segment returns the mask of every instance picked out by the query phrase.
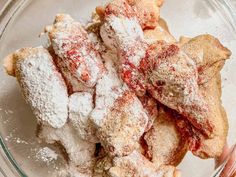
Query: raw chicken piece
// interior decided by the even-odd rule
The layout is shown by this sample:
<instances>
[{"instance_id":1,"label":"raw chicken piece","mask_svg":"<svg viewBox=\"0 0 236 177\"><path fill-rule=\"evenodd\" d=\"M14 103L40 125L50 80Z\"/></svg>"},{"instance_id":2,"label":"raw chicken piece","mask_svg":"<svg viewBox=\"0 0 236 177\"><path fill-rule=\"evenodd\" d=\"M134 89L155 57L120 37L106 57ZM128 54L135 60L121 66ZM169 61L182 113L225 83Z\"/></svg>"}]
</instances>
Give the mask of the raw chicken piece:
<instances>
[{"instance_id":1,"label":"raw chicken piece","mask_svg":"<svg viewBox=\"0 0 236 177\"><path fill-rule=\"evenodd\" d=\"M90 142L96 143L99 141L98 140L95 134L95 130L90 119L89 118L90 114L92 111L94 107L93 102L93 96L91 93L85 92L78 92L80 93L75 93L70 96L69 99L69 120L77 132L78 136L80 136L81 139L86 140Z\"/></svg>"},{"instance_id":2,"label":"raw chicken piece","mask_svg":"<svg viewBox=\"0 0 236 177\"><path fill-rule=\"evenodd\" d=\"M159 177L180 177L180 176L176 171L175 167L169 166L164 166L159 168L155 167L155 165L149 161L143 156L136 151L133 151L129 156L121 157L115 157L113 160L113 167L110 168L108 173L110 177Z\"/></svg>"},{"instance_id":3,"label":"raw chicken piece","mask_svg":"<svg viewBox=\"0 0 236 177\"><path fill-rule=\"evenodd\" d=\"M78 135L75 129L71 125L67 123L63 127L59 129L55 129L51 127L47 126L41 126L38 131L38 136L39 138L47 143L51 144L58 143L62 145L65 149L66 152L68 156L69 164L70 168L71 167L75 166L77 171L85 176L91 176L93 168L95 161L94 152L95 154L95 144L82 140Z\"/></svg>"},{"instance_id":4,"label":"raw chicken piece","mask_svg":"<svg viewBox=\"0 0 236 177\"><path fill-rule=\"evenodd\" d=\"M107 72L104 75L98 82L96 88L96 106L94 110L91 114L91 119L97 129L97 135L101 142L104 148L112 155L122 156L127 155L135 149L138 144L139 139L144 132L148 121L148 117L140 102L133 92L131 92L118 77L115 69L111 60L107 60L106 63Z\"/></svg>"},{"instance_id":5,"label":"raw chicken piece","mask_svg":"<svg viewBox=\"0 0 236 177\"><path fill-rule=\"evenodd\" d=\"M188 40L190 41L185 41L185 44L182 45L182 50L191 58L192 58L197 65L198 69L199 77L198 82L199 84L203 84L207 82L211 79L222 69L224 65L226 60L230 58L231 52L221 44L219 40L214 37L210 35L201 35L191 39ZM184 40L184 38L181 39Z\"/></svg>"},{"instance_id":6,"label":"raw chicken piece","mask_svg":"<svg viewBox=\"0 0 236 177\"><path fill-rule=\"evenodd\" d=\"M51 26L46 28L46 31L49 32L49 36L55 53L58 57L55 58L57 64L60 70L64 73L64 77L68 80L69 83L73 84L73 80L72 82L70 78L77 79L82 89L88 87L94 87L98 79L101 78L104 69L102 61L100 55L93 44L89 39L87 32L84 30L79 22L75 22L69 15L64 14L60 14L56 16L55 23ZM87 91L85 90L81 90L73 89L79 91Z\"/></svg>"},{"instance_id":7,"label":"raw chicken piece","mask_svg":"<svg viewBox=\"0 0 236 177\"><path fill-rule=\"evenodd\" d=\"M187 148L187 144L186 140L182 137L176 126L174 116L167 108L165 109L161 107L159 111L159 115L156 119L153 125L153 126L144 136L145 141L148 148L146 153L147 155L155 165L157 167L161 166L162 165L172 165L177 166L181 161L185 155L188 149Z\"/></svg>"},{"instance_id":8,"label":"raw chicken piece","mask_svg":"<svg viewBox=\"0 0 236 177\"><path fill-rule=\"evenodd\" d=\"M11 75L16 77L19 83L22 90L23 95L26 101L30 106L39 123L51 126L55 128L60 128L66 123L68 115L68 109L67 111L68 102L68 98L67 89L64 81L61 75L57 70L50 55L47 50L42 47L36 48L24 48L17 51L7 57L4 65L7 72Z\"/></svg>"}]
</instances>

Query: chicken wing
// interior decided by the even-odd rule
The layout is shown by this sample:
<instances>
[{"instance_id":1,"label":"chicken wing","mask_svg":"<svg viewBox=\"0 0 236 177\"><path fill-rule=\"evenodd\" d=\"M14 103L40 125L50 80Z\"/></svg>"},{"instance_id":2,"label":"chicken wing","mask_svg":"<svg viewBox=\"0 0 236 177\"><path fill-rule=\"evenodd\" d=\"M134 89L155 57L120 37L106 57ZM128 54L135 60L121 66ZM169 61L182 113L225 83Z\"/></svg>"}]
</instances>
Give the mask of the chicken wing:
<instances>
[{"instance_id":1,"label":"chicken wing","mask_svg":"<svg viewBox=\"0 0 236 177\"><path fill-rule=\"evenodd\" d=\"M51 144L58 143L62 145L65 149L66 153L67 153L69 162L68 161L70 167L75 166L77 171L82 174L89 176L93 175L92 174L93 168L95 161L95 155L94 157L95 149L96 144L82 140L78 135L75 129L71 125L67 123L62 128L56 129L53 128L48 126L42 126L39 128L38 135L39 138L47 143Z\"/></svg>"},{"instance_id":2,"label":"chicken wing","mask_svg":"<svg viewBox=\"0 0 236 177\"><path fill-rule=\"evenodd\" d=\"M230 58L231 52L227 48L223 47L219 40L210 35L202 35L196 37L192 39L188 38L181 38L181 44L183 49L188 55L192 57L197 64L198 68L199 76L200 91L204 96L209 107L209 119L212 123L214 127L213 136L212 138L208 138L198 135L198 138L191 138L197 140L198 139L199 143L191 143L194 144L200 144L198 148L192 146L192 150L194 154L203 158L218 157L221 153L226 140L228 129L228 123L227 116L222 105L221 100L221 80L220 71L224 65L226 59Z\"/></svg>"},{"instance_id":3,"label":"chicken wing","mask_svg":"<svg viewBox=\"0 0 236 177\"><path fill-rule=\"evenodd\" d=\"M140 102L133 92L128 90L124 83L119 79L115 69L111 60L106 61L107 72L98 82L96 88L96 99L95 108L91 114L91 118L97 130L97 135L101 142L103 146L111 155L115 155L120 156L127 155L133 151L136 147L140 138L144 132L148 121L148 117Z\"/></svg>"},{"instance_id":4,"label":"chicken wing","mask_svg":"<svg viewBox=\"0 0 236 177\"><path fill-rule=\"evenodd\" d=\"M63 79L61 75L57 70L54 64L51 56L45 48L41 47L36 48L24 48L19 50L8 56L5 60L5 68L8 73L9 74L16 77L20 85L24 98L31 108L39 123L49 125L55 128L60 128L66 123L68 115L68 99L67 88Z\"/></svg>"},{"instance_id":5,"label":"chicken wing","mask_svg":"<svg viewBox=\"0 0 236 177\"><path fill-rule=\"evenodd\" d=\"M211 139L207 139L199 134L197 138L193 138L193 140L200 139L198 143L190 143L193 145L191 148L195 155L197 155L203 158L215 157L220 155L226 139L227 133L227 120L226 115L224 109L221 105L220 97L221 95L221 90L217 91L217 83L221 88L221 84L219 72L222 68L224 64L226 59L228 59L231 53L227 48L223 47L219 40L210 35L201 35L191 39L192 38L181 37L180 42L181 47L184 52L192 58L197 65L199 75L198 84L202 85L200 88L200 92L205 96L207 103L210 108L209 117L214 127L214 137ZM162 37L155 30L151 30L146 34L152 37L152 33L158 37ZM197 144L202 144L200 147L196 148ZM196 151L194 150L199 149Z\"/></svg>"},{"instance_id":6,"label":"chicken wing","mask_svg":"<svg viewBox=\"0 0 236 177\"><path fill-rule=\"evenodd\" d=\"M78 136L80 136L81 139L89 141L89 142L98 143L98 140L95 134L95 129L92 124L91 120L89 118L90 114L94 108L93 100L93 96L91 93L85 92L79 92L72 94L69 98L69 106L68 104L69 112L69 120L77 132Z\"/></svg>"},{"instance_id":7,"label":"chicken wing","mask_svg":"<svg viewBox=\"0 0 236 177\"><path fill-rule=\"evenodd\" d=\"M210 108L209 117L209 118L213 124L214 128L215 127L213 132L214 136L211 138L204 138L202 139L200 148L196 151L192 152L196 155L201 157L202 158L212 158L219 157L221 154L224 146L226 142L228 131L228 123L227 116L221 102L221 78L219 70L214 77L205 84L201 86L200 91L202 92L206 99Z\"/></svg>"},{"instance_id":8,"label":"chicken wing","mask_svg":"<svg viewBox=\"0 0 236 177\"><path fill-rule=\"evenodd\" d=\"M209 113L209 118L213 123L214 127L213 135L211 138L207 138L201 134L185 120L179 115L174 115L178 118L176 120L178 129L181 132L188 142L189 149L196 155L204 159L207 158L215 158L220 156L222 152L224 145L225 145L228 131L228 123L227 116L221 102L221 77L219 72L215 77L203 85L201 87L201 91L206 95L206 99L211 109Z\"/></svg>"},{"instance_id":9,"label":"chicken wing","mask_svg":"<svg viewBox=\"0 0 236 177\"><path fill-rule=\"evenodd\" d=\"M147 52L148 59L145 58L141 61L140 66L141 71L145 74L149 81L148 90L152 95L155 98L163 104L167 106L172 109L176 110L190 121L194 126L200 130L205 134L209 136L212 132L213 127L208 119L208 106L205 101L199 90L197 80L198 76L195 63L184 53L180 50L178 46L174 44L167 44L159 42L155 45L151 45L149 50Z\"/></svg>"},{"instance_id":10,"label":"chicken wing","mask_svg":"<svg viewBox=\"0 0 236 177\"><path fill-rule=\"evenodd\" d=\"M188 149L186 140L183 138L181 134L176 127L174 115L167 109L164 109L162 106L159 111L159 116L156 118L154 123L152 127L144 136L145 141L147 146L147 152L145 152L149 159L154 163L156 167L158 167L162 165L172 165L177 166L181 161L185 155Z\"/></svg>"},{"instance_id":11,"label":"chicken wing","mask_svg":"<svg viewBox=\"0 0 236 177\"><path fill-rule=\"evenodd\" d=\"M69 15L64 14L60 14L56 16L55 21L53 25L46 28L46 31L49 32L49 37L51 41L54 51L57 56L55 59L59 69L64 73L64 77L73 85L74 82L70 81L72 78L77 80L81 86L81 88L86 87L90 88L95 86L96 82L102 75L104 69L102 61L99 53L95 48L93 44L89 39L87 32L84 30L79 22L75 22ZM78 90L74 89L77 91L87 91L85 90Z\"/></svg>"},{"instance_id":12,"label":"chicken wing","mask_svg":"<svg viewBox=\"0 0 236 177\"><path fill-rule=\"evenodd\" d=\"M155 167L155 165L146 159L146 158L136 151L134 151L134 152L127 156L123 157L115 157L113 160L113 167L110 168L108 173L110 177L134 177L132 176L142 177L146 176L151 177L180 177L180 176L174 167L170 166L164 166L159 168Z\"/></svg>"},{"instance_id":13,"label":"chicken wing","mask_svg":"<svg viewBox=\"0 0 236 177\"><path fill-rule=\"evenodd\" d=\"M113 1L109 3L106 7L102 7L100 6L96 8L96 11L98 15L99 15L101 20L104 20L104 18L107 14L111 14L122 15L132 17L136 16L136 17L143 29L153 29L157 26L160 15L160 8L163 4L163 0L113 0Z\"/></svg>"},{"instance_id":14,"label":"chicken wing","mask_svg":"<svg viewBox=\"0 0 236 177\"><path fill-rule=\"evenodd\" d=\"M198 82L200 85L205 83L209 81L211 79L222 69L224 65L226 60L230 58L231 52L221 44L219 40L214 37L210 35L201 35L191 39L188 40L190 41L186 41L186 43L181 46L182 50L191 58L192 58L197 65L198 69L199 77Z\"/></svg>"}]
</instances>

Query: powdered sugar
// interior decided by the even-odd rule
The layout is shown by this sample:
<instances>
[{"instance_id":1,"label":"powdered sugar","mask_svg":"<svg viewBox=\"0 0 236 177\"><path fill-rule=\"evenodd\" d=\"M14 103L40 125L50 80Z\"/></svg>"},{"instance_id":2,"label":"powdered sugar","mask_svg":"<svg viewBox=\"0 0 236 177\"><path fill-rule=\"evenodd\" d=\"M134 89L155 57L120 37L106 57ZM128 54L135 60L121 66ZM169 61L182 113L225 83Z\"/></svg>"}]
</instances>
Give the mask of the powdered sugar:
<instances>
[{"instance_id":1,"label":"powdered sugar","mask_svg":"<svg viewBox=\"0 0 236 177\"><path fill-rule=\"evenodd\" d=\"M27 48L17 51L14 55L16 62L15 68L18 81L21 86L24 97L27 102L31 107L39 122L50 125L55 128L59 128L63 126L67 120L68 112L67 108L68 100L67 89L64 81L61 76L57 71L53 63L52 58L49 54L46 49L41 47L37 48Z\"/></svg>"}]
</instances>

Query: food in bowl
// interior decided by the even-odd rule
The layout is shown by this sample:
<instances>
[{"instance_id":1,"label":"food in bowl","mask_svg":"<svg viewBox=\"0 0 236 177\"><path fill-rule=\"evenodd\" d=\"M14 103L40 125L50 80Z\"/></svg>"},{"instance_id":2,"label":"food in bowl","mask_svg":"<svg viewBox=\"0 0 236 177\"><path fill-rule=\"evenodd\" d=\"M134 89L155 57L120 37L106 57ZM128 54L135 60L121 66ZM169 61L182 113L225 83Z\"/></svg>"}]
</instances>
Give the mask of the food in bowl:
<instances>
[{"instance_id":1,"label":"food in bowl","mask_svg":"<svg viewBox=\"0 0 236 177\"><path fill-rule=\"evenodd\" d=\"M176 168L183 158L188 150L200 158L214 158L220 156L226 141L228 126L226 114L221 103L221 80L220 71L232 53L219 42L214 36L204 34L193 38L183 37L178 41L171 34L165 21L160 18L159 10L163 2L154 0L115 0L102 7L97 7L93 22L84 27L67 14L58 14L53 24L44 29L50 40L50 44L47 48L41 47L20 49L6 57L4 66L8 74L17 78L26 102L30 105L38 123L37 137L47 143L62 146L69 166L60 174L66 176L159 176L180 176L180 172Z\"/></svg>"}]
</instances>

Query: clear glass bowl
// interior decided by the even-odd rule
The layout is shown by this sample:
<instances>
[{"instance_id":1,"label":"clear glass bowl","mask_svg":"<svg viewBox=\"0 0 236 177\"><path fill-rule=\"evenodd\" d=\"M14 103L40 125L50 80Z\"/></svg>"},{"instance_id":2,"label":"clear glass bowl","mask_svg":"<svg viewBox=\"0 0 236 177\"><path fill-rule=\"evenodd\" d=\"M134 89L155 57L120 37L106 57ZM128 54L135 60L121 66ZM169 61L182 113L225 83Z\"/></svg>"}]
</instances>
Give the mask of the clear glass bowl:
<instances>
[{"instance_id":1,"label":"clear glass bowl","mask_svg":"<svg viewBox=\"0 0 236 177\"><path fill-rule=\"evenodd\" d=\"M236 2L235 0L166 0L161 12L162 17L168 22L171 31L177 39L181 35L193 37L199 34L208 33L213 35L220 39L233 53L231 60L227 62L222 73L223 83L223 95L222 99L228 115L230 125L228 143L232 145L236 142L236 108L236 60L232 59L236 57L236 18L234 6ZM53 163L47 164L37 159L36 154L40 147L48 146L35 140L36 123L31 111L22 98L16 80L6 75L1 66L0 68L0 141L1 147L0 154L3 161L0 160L0 171L7 176L28 176L32 177L41 176L53 176L53 172L59 168L63 162L61 157ZM38 38L39 34L43 31L44 26L52 23L56 13L68 13L78 20L85 22L90 16L96 5L104 4L106 0L33 0L21 0L13 1L7 1L5 6L0 11L0 58L2 58L11 52L19 48L30 46L38 46L47 42L46 38ZM189 152L179 167L183 172L183 177L203 177L210 176L214 170L214 160L202 160L195 157Z\"/></svg>"}]
</instances>

